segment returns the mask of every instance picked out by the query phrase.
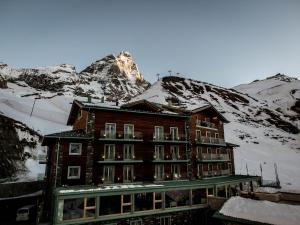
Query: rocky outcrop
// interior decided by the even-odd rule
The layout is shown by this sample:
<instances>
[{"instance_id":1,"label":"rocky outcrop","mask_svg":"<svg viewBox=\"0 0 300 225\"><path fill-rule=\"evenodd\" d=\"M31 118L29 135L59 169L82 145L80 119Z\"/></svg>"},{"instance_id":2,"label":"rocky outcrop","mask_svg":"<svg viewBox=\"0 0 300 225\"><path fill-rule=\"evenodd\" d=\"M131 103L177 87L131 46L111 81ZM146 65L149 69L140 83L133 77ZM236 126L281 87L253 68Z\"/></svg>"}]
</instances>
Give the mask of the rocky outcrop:
<instances>
[{"instance_id":1,"label":"rocky outcrop","mask_svg":"<svg viewBox=\"0 0 300 225\"><path fill-rule=\"evenodd\" d=\"M0 74L0 88L7 88L7 82Z\"/></svg>"},{"instance_id":2,"label":"rocky outcrop","mask_svg":"<svg viewBox=\"0 0 300 225\"><path fill-rule=\"evenodd\" d=\"M7 117L0 115L0 156L1 154L0 161L0 168L1 166L0 175L0 179L10 177L14 175L20 170L24 169L23 160L24 160L23 153L23 147L20 141L17 133L14 126L14 120L11 119Z\"/></svg>"}]
</instances>

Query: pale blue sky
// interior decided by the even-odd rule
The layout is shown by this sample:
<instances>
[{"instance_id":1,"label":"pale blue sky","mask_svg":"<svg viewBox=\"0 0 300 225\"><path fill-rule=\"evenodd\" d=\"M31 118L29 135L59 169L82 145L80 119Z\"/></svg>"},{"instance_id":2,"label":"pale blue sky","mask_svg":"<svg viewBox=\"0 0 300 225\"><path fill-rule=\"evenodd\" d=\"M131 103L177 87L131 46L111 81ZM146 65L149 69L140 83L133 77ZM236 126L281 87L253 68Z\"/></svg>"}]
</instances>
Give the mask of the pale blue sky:
<instances>
[{"instance_id":1,"label":"pale blue sky","mask_svg":"<svg viewBox=\"0 0 300 225\"><path fill-rule=\"evenodd\" d=\"M94 61L112 53L116 54L124 49L131 52L146 79L152 82L156 80L156 73L165 74L170 68L174 73L179 72L188 77L228 87L273 75L279 72L300 78L300 0L221 0L194 1L170 0L121 0L117 1L113 0L48 0L0 0L0 60L14 67L27 67L53 65L63 63L74 64L79 72Z\"/></svg>"}]
</instances>

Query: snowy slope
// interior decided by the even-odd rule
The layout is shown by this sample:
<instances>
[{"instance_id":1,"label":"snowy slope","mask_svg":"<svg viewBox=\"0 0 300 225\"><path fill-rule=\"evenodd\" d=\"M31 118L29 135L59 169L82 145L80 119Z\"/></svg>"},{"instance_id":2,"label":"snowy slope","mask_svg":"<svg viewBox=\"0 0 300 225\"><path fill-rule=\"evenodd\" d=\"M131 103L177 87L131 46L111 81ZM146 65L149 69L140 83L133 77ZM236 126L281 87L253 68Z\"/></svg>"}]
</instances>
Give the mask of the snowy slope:
<instances>
[{"instance_id":1,"label":"snowy slope","mask_svg":"<svg viewBox=\"0 0 300 225\"><path fill-rule=\"evenodd\" d=\"M181 107L186 107L191 109L209 102L215 106L231 123L225 125L225 140L240 145L235 151L236 174L247 174L246 165L249 174L260 175L260 163L263 168L263 175L264 179L275 179L274 168L274 163L277 163L280 181L285 189L300 189L300 140L298 130L294 123L281 112L270 109L269 105L265 101L260 101L231 89L227 89L210 84L194 80L177 77L164 77L158 81L142 94L132 100L145 99L164 104L168 104L168 100L172 100L174 105L180 103Z\"/></svg>"},{"instance_id":2,"label":"snowy slope","mask_svg":"<svg viewBox=\"0 0 300 225\"><path fill-rule=\"evenodd\" d=\"M276 110L281 111L290 116L295 116L300 115L300 111L295 111L294 107L297 101L298 101L300 105L300 80L280 74L269 77L263 80L257 80L252 82L248 84L242 84L232 88L260 100L267 102L270 107Z\"/></svg>"}]
</instances>

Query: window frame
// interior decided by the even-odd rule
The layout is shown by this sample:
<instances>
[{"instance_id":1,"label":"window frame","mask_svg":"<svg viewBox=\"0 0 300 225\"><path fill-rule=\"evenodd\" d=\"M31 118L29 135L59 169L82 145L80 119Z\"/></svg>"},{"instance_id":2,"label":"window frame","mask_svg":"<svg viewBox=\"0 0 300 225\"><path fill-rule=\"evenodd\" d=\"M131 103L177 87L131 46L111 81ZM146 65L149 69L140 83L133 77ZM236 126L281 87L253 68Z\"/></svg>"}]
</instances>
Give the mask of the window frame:
<instances>
[{"instance_id":1,"label":"window frame","mask_svg":"<svg viewBox=\"0 0 300 225\"><path fill-rule=\"evenodd\" d=\"M123 168L123 182L128 183L129 183L133 182L134 172L134 166L132 165L124 165ZM129 178L127 177L129 176L132 178L130 179L125 179L125 177ZM126 173L126 176L125 175Z\"/></svg>"},{"instance_id":2,"label":"window frame","mask_svg":"<svg viewBox=\"0 0 300 225\"><path fill-rule=\"evenodd\" d=\"M134 132L135 128L134 130L134 124L124 124L124 129L123 127L124 131L124 139L134 139ZM126 126L130 127L131 125L132 129L132 134L128 133L130 134L127 134L126 129L125 130ZM127 135L132 135L132 137L126 138L126 134Z\"/></svg>"},{"instance_id":3,"label":"window frame","mask_svg":"<svg viewBox=\"0 0 300 225\"><path fill-rule=\"evenodd\" d=\"M164 126L155 126L154 129L154 134L155 140L164 140ZM156 130L157 132L157 128L161 128L161 135L159 135L159 131L157 134Z\"/></svg>"},{"instance_id":4,"label":"window frame","mask_svg":"<svg viewBox=\"0 0 300 225\"><path fill-rule=\"evenodd\" d=\"M111 165L107 165L103 166L103 178L104 183L114 183L115 179L115 166ZM110 176L106 177L106 168L108 172L109 172L111 168L111 173L108 173L108 175ZM107 178L112 178L110 179L105 179Z\"/></svg>"},{"instance_id":5,"label":"window frame","mask_svg":"<svg viewBox=\"0 0 300 225\"><path fill-rule=\"evenodd\" d=\"M82 155L82 143L71 142L70 144L69 142L69 155ZM72 153L71 150L71 146L74 145L74 144L78 145L77 144L80 146L79 149L79 153Z\"/></svg>"},{"instance_id":6,"label":"window frame","mask_svg":"<svg viewBox=\"0 0 300 225\"><path fill-rule=\"evenodd\" d=\"M123 147L123 160L133 160L135 155L134 152L134 145L132 144L124 144ZM128 148L125 147L127 147L130 146L131 150L130 154L128 154ZM130 155L130 157L124 157L127 156Z\"/></svg>"},{"instance_id":7,"label":"window frame","mask_svg":"<svg viewBox=\"0 0 300 225\"><path fill-rule=\"evenodd\" d=\"M105 132L106 138L116 138L117 129L116 124L117 123L111 123L107 122L109 123L105 123ZM111 135L110 133L111 136L108 137L108 134L106 133L108 129L107 130L107 125L113 125L114 127L114 133Z\"/></svg>"},{"instance_id":8,"label":"window frame","mask_svg":"<svg viewBox=\"0 0 300 225\"><path fill-rule=\"evenodd\" d=\"M164 152L165 154L164 149L164 145L155 145L155 160L164 160L165 155ZM160 154L161 153L163 154ZM161 156L163 157L160 157Z\"/></svg>"},{"instance_id":9,"label":"window frame","mask_svg":"<svg viewBox=\"0 0 300 225\"><path fill-rule=\"evenodd\" d=\"M116 154L116 148L115 144L104 144L104 152L103 157L104 155L104 160L108 160L107 161L111 160L115 160ZM108 156L113 155L113 157L111 158L105 156L107 156L106 153L109 153ZM112 150L110 147L111 146L113 146L113 150L113 154L111 154L111 150ZM108 146L109 148L107 149Z\"/></svg>"},{"instance_id":10,"label":"window frame","mask_svg":"<svg viewBox=\"0 0 300 225\"><path fill-rule=\"evenodd\" d=\"M170 127L170 139L173 140L178 140L179 136L179 131L178 127ZM174 138L172 135L173 135L172 130L175 130Z\"/></svg>"},{"instance_id":11,"label":"window frame","mask_svg":"<svg viewBox=\"0 0 300 225\"><path fill-rule=\"evenodd\" d=\"M67 179L71 180L80 179L81 175L81 166L68 166L67 177ZM78 169L78 175L76 176L70 176L70 170L73 169L76 168Z\"/></svg>"}]
</instances>

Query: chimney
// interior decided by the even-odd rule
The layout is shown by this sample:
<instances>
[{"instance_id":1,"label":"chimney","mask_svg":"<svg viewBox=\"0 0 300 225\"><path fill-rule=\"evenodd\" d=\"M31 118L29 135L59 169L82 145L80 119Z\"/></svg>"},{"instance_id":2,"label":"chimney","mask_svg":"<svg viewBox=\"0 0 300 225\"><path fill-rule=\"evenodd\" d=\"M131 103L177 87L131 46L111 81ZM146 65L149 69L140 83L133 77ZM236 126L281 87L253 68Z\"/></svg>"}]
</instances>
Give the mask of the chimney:
<instances>
[{"instance_id":1,"label":"chimney","mask_svg":"<svg viewBox=\"0 0 300 225\"><path fill-rule=\"evenodd\" d=\"M91 96L88 96L88 101L86 102L91 103Z\"/></svg>"}]
</instances>

